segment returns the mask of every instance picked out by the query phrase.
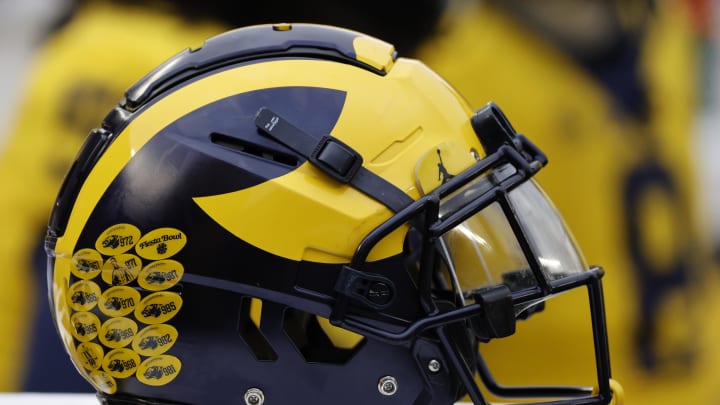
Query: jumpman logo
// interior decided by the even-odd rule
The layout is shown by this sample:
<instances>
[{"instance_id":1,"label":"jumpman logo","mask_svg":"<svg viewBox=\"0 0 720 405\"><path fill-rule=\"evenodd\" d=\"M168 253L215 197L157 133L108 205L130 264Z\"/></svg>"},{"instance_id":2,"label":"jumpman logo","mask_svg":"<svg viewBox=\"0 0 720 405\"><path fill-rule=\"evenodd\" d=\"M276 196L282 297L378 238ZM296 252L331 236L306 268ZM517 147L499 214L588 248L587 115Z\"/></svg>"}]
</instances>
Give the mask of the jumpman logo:
<instances>
[{"instance_id":1,"label":"jumpman logo","mask_svg":"<svg viewBox=\"0 0 720 405\"><path fill-rule=\"evenodd\" d=\"M444 184L454 177L454 175L450 174L446 169L442 160L441 152L440 149L437 149L437 153L439 158L438 169L438 180L441 181L441 184Z\"/></svg>"}]
</instances>

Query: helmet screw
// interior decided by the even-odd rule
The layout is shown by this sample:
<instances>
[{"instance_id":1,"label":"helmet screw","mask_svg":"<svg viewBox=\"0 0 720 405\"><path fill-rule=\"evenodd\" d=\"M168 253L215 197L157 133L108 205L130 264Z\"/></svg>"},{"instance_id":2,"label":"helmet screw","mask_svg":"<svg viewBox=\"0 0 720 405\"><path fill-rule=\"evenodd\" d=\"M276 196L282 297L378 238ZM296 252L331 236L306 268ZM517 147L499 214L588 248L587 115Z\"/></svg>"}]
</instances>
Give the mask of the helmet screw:
<instances>
[{"instance_id":1,"label":"helmet screw","mask_svg":"<svg viewBox=\"0 0 720 405\"><path fill-rule=\"evenodd\" d=\"M251 388L246 391L244 396L245 404L248 405L263 405L264 401L264 395L263 391L258 388Z\"/></svg>"},{"instance_id":2,"label":"helmet screw","mask_svg":"<svg viewBox=\"0 0 720 405\"><path fill-rule=\"evenodd\" d=\"M373 282L369 287L366 296L372 303L379 305L385 305L389 303L392 299L392 292L390 288L386 283L380 282Z\"/></svg>"},{"instance_id":3,"label":"helmet screw","mask_svg":"<svg viewBox=\"0 0 720 405\"><path fill-rule=\"evenodd\" d=\"M434 359L431 359L428 363L428 368L430 372L435 373L439 372L441 368L441 364L438 360Z\"/></svg>"},{"instance_id":4,"label":"helmet screw","mask_svg":"<svg viewBox=\"0 0 720 405\"><path fill-rule=\"evenodd\" d=\"M394 395L397 391L398 387L397 381L394 377L390 376L384 376L379 380L378 387L379 392L383 395L390 396Z\"/></svg>"}]
</instances>

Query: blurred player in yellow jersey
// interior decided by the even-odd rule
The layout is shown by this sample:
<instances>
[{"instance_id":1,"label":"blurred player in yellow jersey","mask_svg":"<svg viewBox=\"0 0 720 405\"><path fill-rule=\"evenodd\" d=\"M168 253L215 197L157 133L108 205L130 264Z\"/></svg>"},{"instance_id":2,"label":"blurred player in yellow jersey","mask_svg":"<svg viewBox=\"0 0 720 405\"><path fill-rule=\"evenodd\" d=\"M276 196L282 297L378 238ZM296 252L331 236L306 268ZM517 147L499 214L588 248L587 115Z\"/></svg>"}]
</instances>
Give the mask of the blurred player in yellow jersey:
<instances>
[{"instance_id":1,"label":"blurred player in yellow jersey","mask_svg":"<svg viewBox=\"0 0 720 405\"><path fill-rule=\"evenodd\" d=\"M629 405L720 404L720 345L720 291L717 268L707 260L706 232L698 213L697 158L693 156L693 122L696 117L696 45L683 1L603 1L549 0L543 1L501 0L460 2L449 16L447 29L420 52L420 58L457 88L473 106L492 100L501 105L519 132L531 134L552 159L548 169L539 177L576 235L589 263L601 263L606 270L605 288L612 355L613 377L622 382ZM521 377L534 376L539 383L582 382L593 370L577 370L571 375L558 373L554 364L592 355L592 347L578 347L590 329L579 321L573 308L585 305L581 297L568 295L546 305L569 308L563 323L541 323L542 313L532 322L534 331L521 333L523 340L512 342L515 358L509 358L507 348L483 347L494 367L507 367L495 376L506 385ZM550 340L548 329L567 331L562 338ZM521 369L515 366L521 359L528 366ZM493 361L494 352L502 355Z\"/></svg>"},{"instance_id":2,"label":"blurred player in yellow jersey","mask_svg":"<svg viewBox=\"0 0 720 405\"><path fill-rule=\"evenodd\" d=\"M136 81L163 61L186 48L200 45L204 39L238 26L281 21L309 21L343 26L363 31L392 41L401 52L408 54L432 31L443 7L443 1L399 1L381 6L380 1L335 1L317 0L309 2L282 1L240 2L227 0L189 1L166 2L122 1L79 1L64 23L52 34L37 55L30 81L21 99L20 113L0 155L0 180L3 190L0 200L0 264L4 291L0 299L0 391L87 391L91 388L74 371L56 336L48 311L42 243L50 211L62 178L85 136L118 101L117 97ZM411 3L415 16L412 23L400 26L395 23Z\"/></svg>"}]
</instances>

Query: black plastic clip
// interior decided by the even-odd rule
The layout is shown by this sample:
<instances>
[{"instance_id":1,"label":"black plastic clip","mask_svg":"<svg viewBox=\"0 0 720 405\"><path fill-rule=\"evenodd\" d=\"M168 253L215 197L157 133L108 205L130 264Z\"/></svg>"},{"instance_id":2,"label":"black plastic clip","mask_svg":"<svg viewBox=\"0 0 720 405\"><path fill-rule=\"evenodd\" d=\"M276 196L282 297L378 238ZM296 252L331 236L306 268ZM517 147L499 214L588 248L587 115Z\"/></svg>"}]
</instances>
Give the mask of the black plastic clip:
<instances>
[{"instance_id":1,"label":"black plastic clip","mask_svg":"<svg viewBox=\"0 0 720 405\"><path fill-rule=\"evenodd\" d=\"M509 145L518 150L520 149L519 141L516 139L517 133L508 120L503 112L497 104L491 102L479 109L478 109L471 118L471 124L485 151L488 155L496 152L504 145Z\"/></svg>"},{"instance_id":2,"label":"black plastic clip","mask_svg":"<svg viewBox=\"0 0 720 405\"><path fill-rule=\"evenodd\" d=\"M490 288L477 291L472 294L476 303L481 304L483 310L483 314L472 318L471 323L472 328L477 338L484 342L486 342L494 338L501 338L509 336L515 333L516 327L516 320L511 292L508 286L502 284Z\"/></svg>"},{"instance_id":3,"label":"black plastic clip","mask_svg":"<svg viewBox=\"0 0 720 405\"><path fill-rule=\"evenodd\" d=\"M385 277L356 270L346 265L345 265L339 274L338 279L335 285L335 290L346 297L359 301L369 307L378 309L388 307L394 299L395 295L395 288L393 282L389 279Z\"/></svg>"},{"instance_id":4,"label":"black plastic clip","mask_svg":"<svg viewBox=\"0 0 720 405\"><path fill-rule=\"evenodd\" d=\"M356 151L349 146L328 134L322 138L313 152L309 157L309 160L328 175L337 180L346 184L350 182L361 167L363 162L362 156Z\"/></svg>"}]
</instances>

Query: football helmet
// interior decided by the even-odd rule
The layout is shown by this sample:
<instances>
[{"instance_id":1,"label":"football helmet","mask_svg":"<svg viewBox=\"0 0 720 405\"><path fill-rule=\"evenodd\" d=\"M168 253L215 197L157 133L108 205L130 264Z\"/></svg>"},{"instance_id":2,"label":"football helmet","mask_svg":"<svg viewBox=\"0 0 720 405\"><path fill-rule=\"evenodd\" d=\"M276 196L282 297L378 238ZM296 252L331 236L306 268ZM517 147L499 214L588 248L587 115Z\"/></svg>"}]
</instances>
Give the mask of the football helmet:
<instances>
[{"instance_id":1,"label":"football helmet","mask_svg":"<svg viewBox=\"0 0 720 405\"><path fill-rule=\"evenodd\" d=\"M50 300L59 334L76 368L97 390L102 404L352 403L451 404L467 395L475 404L485 404L488 393L555 404L604 404L613 400L600 267L588 267L560 216L533 177L548 161L541 151L512 127L498 106L491 103L475 111L443 80L418 60L397 57L393 45L354 31L314 24L273 24L241 28L210 39L201 47L179 53L137 82L84 143L61 188L51 216L46 240ZM517 322L543 310L548 297L578 287L586 287L593 328L597 386L502 386L496 382L478 350L479 343L514 335Z\"/></svg>"}]
</instances>

